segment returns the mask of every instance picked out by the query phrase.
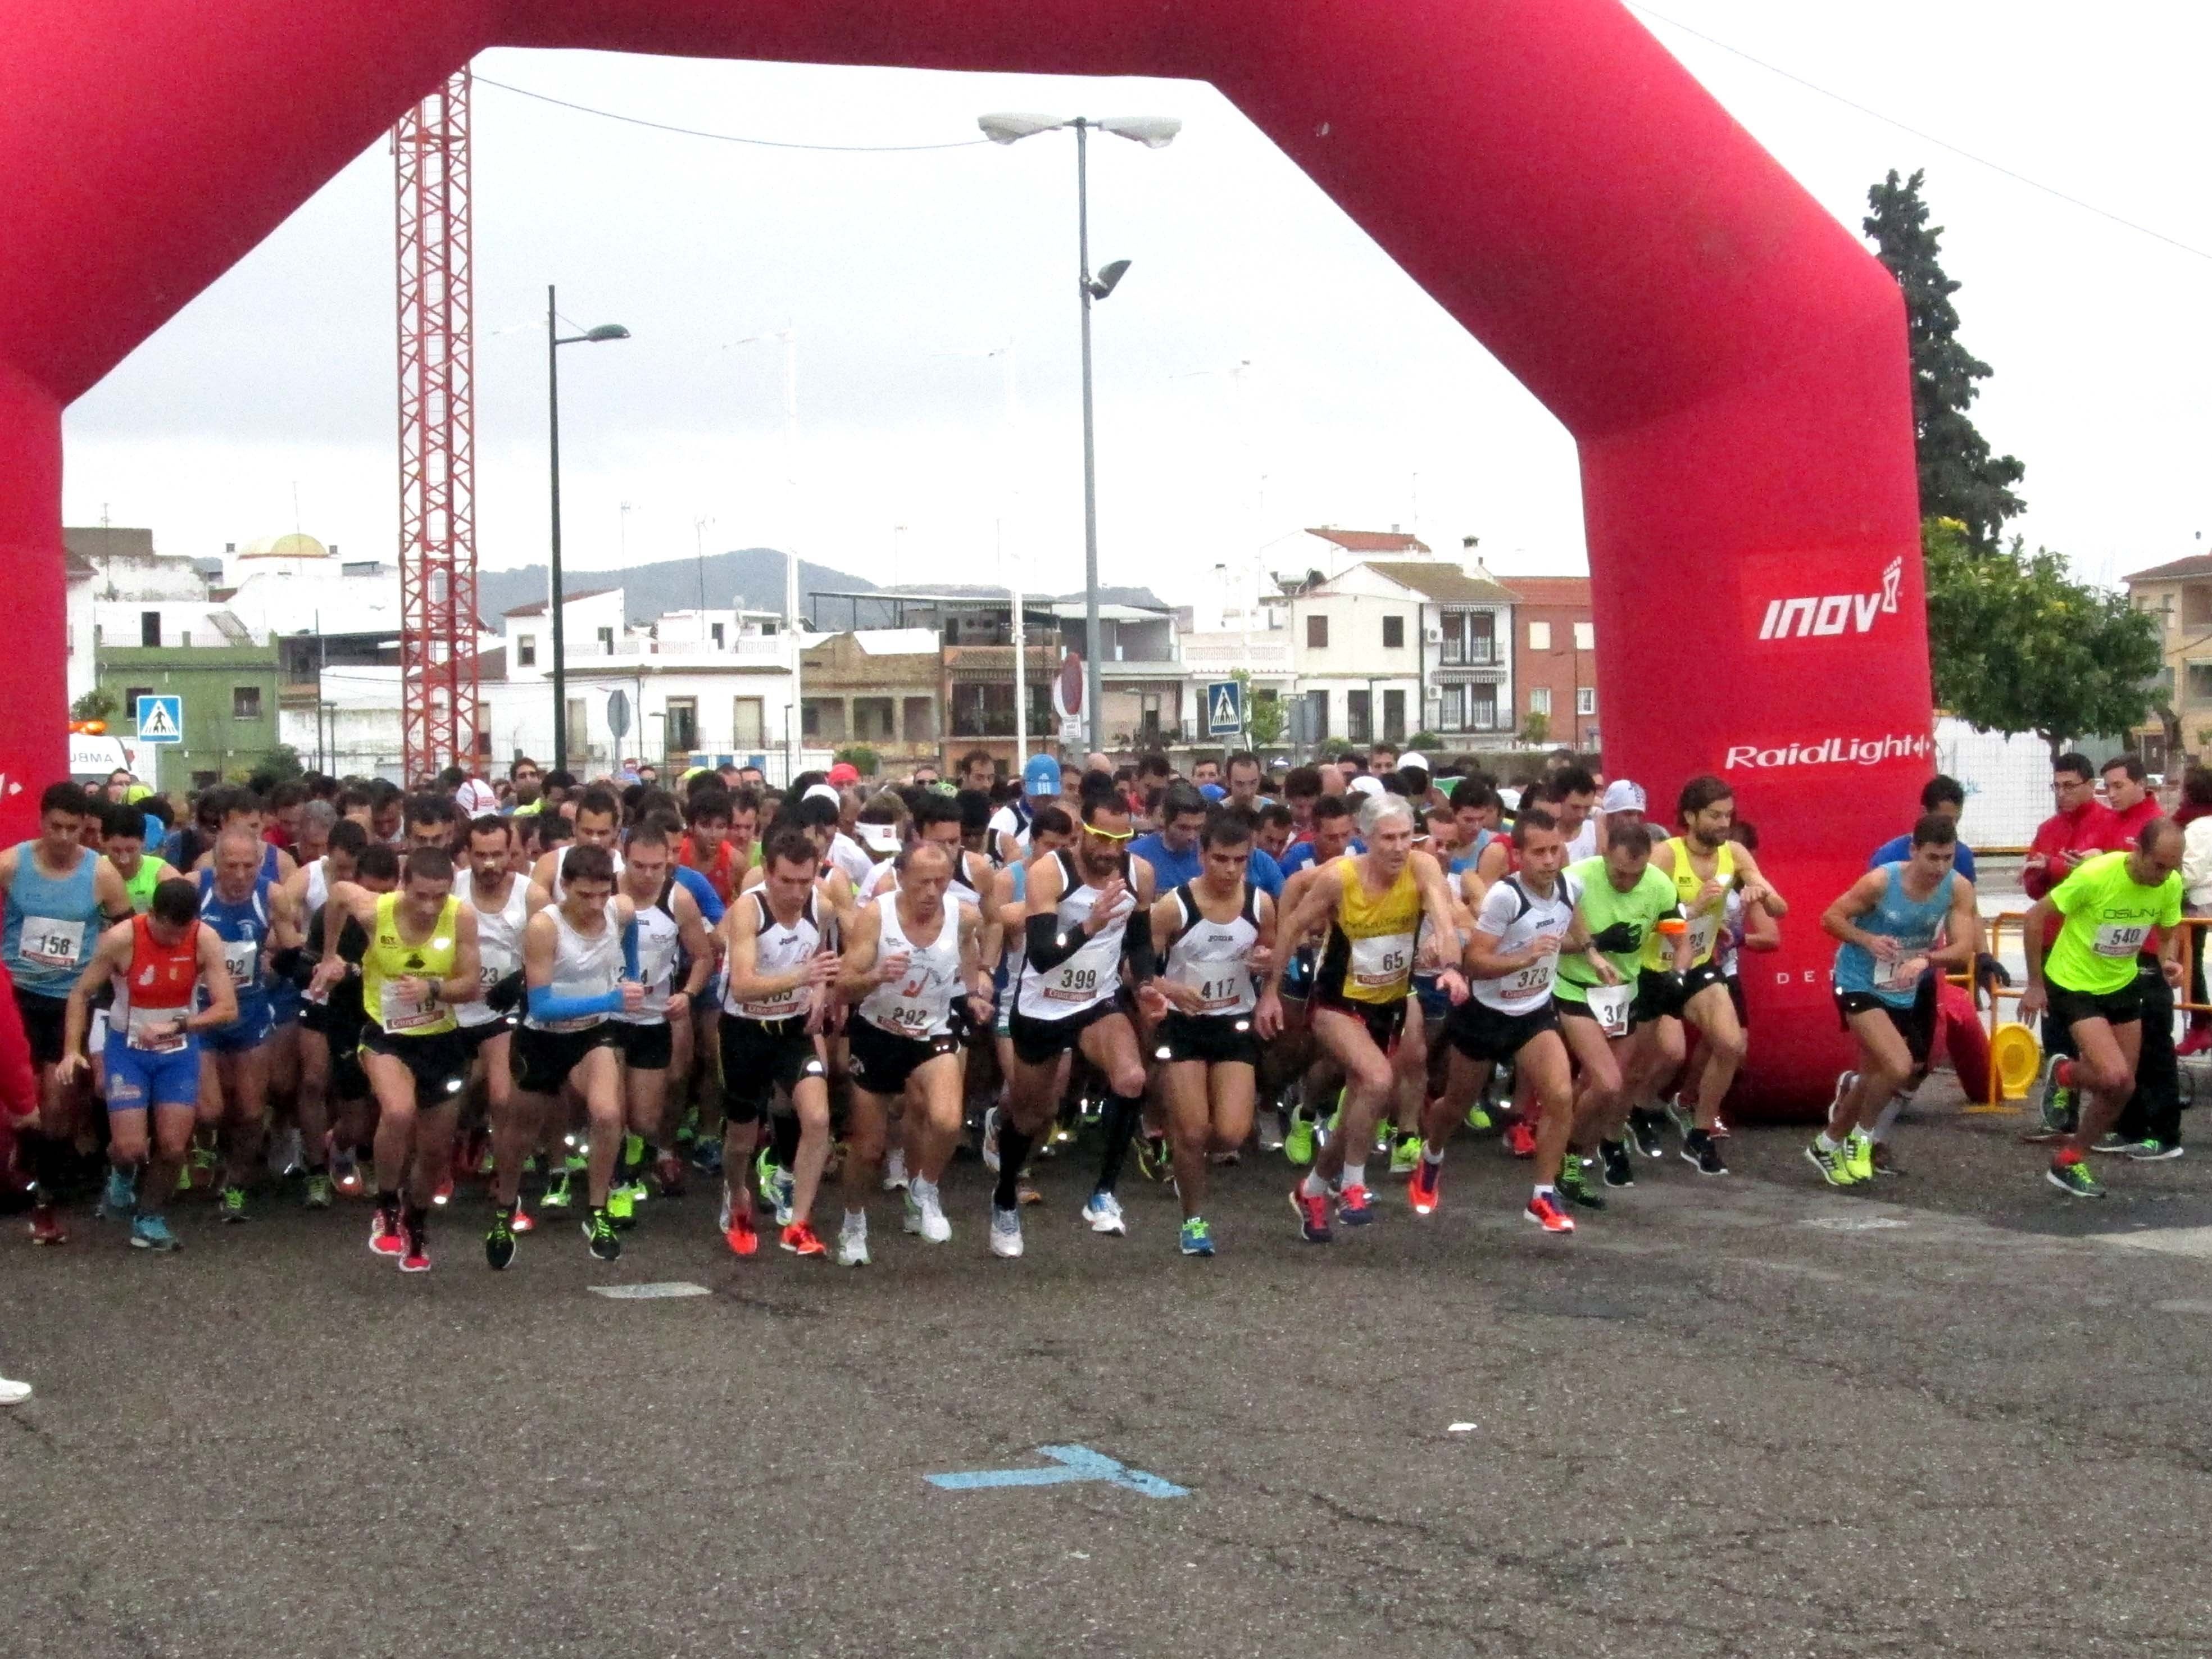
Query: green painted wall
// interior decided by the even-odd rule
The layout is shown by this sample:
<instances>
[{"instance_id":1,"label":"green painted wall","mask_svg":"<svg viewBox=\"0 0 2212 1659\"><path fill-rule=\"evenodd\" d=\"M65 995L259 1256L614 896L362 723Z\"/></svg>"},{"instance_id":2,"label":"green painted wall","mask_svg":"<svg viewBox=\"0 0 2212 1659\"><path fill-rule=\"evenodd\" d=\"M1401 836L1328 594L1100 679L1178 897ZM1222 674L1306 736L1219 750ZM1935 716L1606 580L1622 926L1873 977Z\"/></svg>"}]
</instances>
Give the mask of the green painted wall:
<instances>
[{"instance_id":1,"label":"green painted wall","mask_svg":"<svg viewBox=\"0 0 2212 1659\"><path fill-rule=\"evenodd\" d=\"M165 793L192 789L197 777L243 775L266 757L277 743L277 651L272 646L101 647L97 665L98 684L115 696L120 707L110 729L118 736L136 735L134 693L143 691L182 696L184 743L160 747L156 788Z\"/></svg>"}]
</instances>

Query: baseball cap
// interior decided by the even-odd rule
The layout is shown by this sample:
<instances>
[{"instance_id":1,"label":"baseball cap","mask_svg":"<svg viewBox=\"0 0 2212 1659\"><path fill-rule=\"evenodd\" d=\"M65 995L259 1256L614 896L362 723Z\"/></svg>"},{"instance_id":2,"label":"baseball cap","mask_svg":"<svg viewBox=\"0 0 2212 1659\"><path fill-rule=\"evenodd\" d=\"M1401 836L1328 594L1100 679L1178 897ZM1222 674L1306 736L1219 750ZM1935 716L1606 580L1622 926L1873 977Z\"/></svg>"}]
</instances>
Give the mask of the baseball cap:
<instances>
[{"instance_id":1,"label":"baseball cap","mask_svg":"<svg viewBox=\"0 0 2212 1659\"><path fill-rule=\"evenodd\" d=\"M828 783L817 783L809 787L801 799L824 799L835 805L842 805L842 799L836 789Z\"/></svg>"},{"instance_id":2,"label":"baseball cap","mask_svg":"<svg viewBox=\"0 0 2212 1659\"><path fill-rule=\"evenodd\" d=\"M1034 798L1058 797L1062 788L1062 773L1059 762L1051 755L1040 753L1030 757L1023 769L1023 784L1024 795Z\"/></svg>"},{"instance_id":3,"label":"baseball cap","mask_svg":"<svg viewBox=\"0 0 2212 1659\"><path fill-rule=\"evenodd\" d=\"M1380 780L1370 775L1362 774L1352 779L1347 787L1348 793L1365 796L1378 796L1384 793L1383 787Z\"/></svg>"},{"instance_id":4,"label":"baseball cap","mask_svg":"<svg viewBox=\"0 0 2212 1659\"><path fill-rule=\"evenodd\" d=\"M1398 769L1418 769L1425 773L1431 770L1430 763L1425 757L1418 751L1403 753L1399 757Z\"/></svg>"},{"instance_id":5,"label":"baseball cap","mask_svg":"<svg viewBox=\"0 0 2212 1659\"><path fill-rule=\"evenodd\" d=\"M1200 793L1210 802L1216 802L1224 799L1227 792L1222 786L1213 783L1206 783L1198 786Z\"/></svg>"},{"instance_id":6,"label":"baseball cap","mask_svg":"<svg viewBox=\"0 0 2212 1659\"><path fill-rule=\"evenodd\" d=\"M1646 793L1641 787L1626 779L1617 779L1607 784L1602 797L1600 811L1606 813L1626 811L1644 812L1646 809Z\"/></svg>"},{"instance_id":7,"label":"baseball cap","mask_svg":"<svg viewBox=\"0 0 2212 1659\"><path fill-rule=\"evenodd\" d=\"M839 786L858 782L860 775L856 767L849 763L837 763L830 769L826 775L828 783L833 786Z\"/></svg>"}]
</instances>

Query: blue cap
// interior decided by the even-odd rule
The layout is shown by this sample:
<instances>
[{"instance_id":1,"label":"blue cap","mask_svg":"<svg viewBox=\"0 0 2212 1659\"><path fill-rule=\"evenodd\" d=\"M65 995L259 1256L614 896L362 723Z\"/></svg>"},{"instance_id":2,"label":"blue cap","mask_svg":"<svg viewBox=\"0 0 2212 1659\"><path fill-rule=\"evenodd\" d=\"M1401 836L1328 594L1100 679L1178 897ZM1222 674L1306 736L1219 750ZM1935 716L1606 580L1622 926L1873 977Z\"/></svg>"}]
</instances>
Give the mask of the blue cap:
<instances>
[{"instance_id":1,"label":"blue cap","mask_svg":"<svg viewBox=\"0 0 2212 1659\"><path fill-rule=\"evenodd\" d=\"M1200 793L1210 802L1218 801L1224 798L1226 792L1222 786L1213 783L1206 783L1199 786Z\"/></svg>"},{"instance_id":2,"label":"blue cap","mask_svg":"<svg viewBox=\"0 0 2212 1659\"><path fill-rule=\"evenodd\" d=\"M1057 760L1050 755L1040 753L1032 757L1024 766L1023 775L1024 795L1036 798L1055 797L1060 793L1062 785L1061 769Z\"/></svg>"}]
</instances>

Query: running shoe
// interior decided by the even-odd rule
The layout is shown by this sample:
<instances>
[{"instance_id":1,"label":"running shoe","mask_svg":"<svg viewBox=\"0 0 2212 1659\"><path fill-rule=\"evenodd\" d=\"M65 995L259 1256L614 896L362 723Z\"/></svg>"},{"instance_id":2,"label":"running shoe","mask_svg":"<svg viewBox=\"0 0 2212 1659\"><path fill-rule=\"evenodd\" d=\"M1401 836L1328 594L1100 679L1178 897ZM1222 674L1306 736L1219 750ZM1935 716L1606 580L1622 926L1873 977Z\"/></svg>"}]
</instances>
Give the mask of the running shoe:
<instances>
[{"instance_id":1,"label":"running shoe","mask_svg":"<svg viewBox=\"0 0 2212 1659\"><path fill-rule=\"evenodd\" d=\"M1716 1176L1729 1173L1717 1139L1706 1131L1692 1128L1685 1137L1680 1154L1684 1160L1692 1163L1703 1175Z\"/></svg>"},{"instance_id":2,"label":"running shoe","mask_svg":"<svg viewBox=\"0 0 2212 1659\"><path fill-rule=\"evenodd\" d=\"M1411 1176L1421 1162L1423 1142L1419 1133L1408 1133L1401 1137L1391 1149L1389 1170L1392 1176Z\"/></svg>"},{"instance_id":3,"label":"running shoe","mask_svg":"<svg viewBox=\"0 0 2212 1659\"><path fill-rule=\"evenodd\" d=\"M2130 1149L2127 1155L2131 1161L2161 1161L2180 1158L2184 1154L2184 1148L2178 1140L2171 1144L2166 1143L2154 1137L2148 1137Z\"/></svg>"},{"instance_id":4,"label":"running shoe","mask_svg":"<svg viewBox=\"0 0 2212 1659\"><path fill-rule=\"evenodd\" d=\"M2114 1131L2106 1133L2091 1145L2089 1151L2100 1155L2122 1155L2130 1153L2138 1143Z\"/></svg>"},{"instance_id":5,"label":"running shoe","mask_svg":"<svg viewBox=\"0 0 2212 1659\"><path fill-rule=\"evenodd\" d=\"M1510 1156L1516 1159L1530 1159L1535 1156L1537 1142L1534 1127L1525 1119L1518 1119L1506 1129L1503 1143Z\"/></svg>"},{"instance_id":6,"label":"running shoe","mask_svg":"<svg viewBox=\"0 0 2212 1659\"><path fill-rule=\"evenodd\" d=\"M1369 1190L1362 1185L1343 1188L1339 1195L1337 1219L1346 1226L1363 1227L1370 1224L1376 1218Z\"/></svg>"},{"instance_id":7,"label":"running shoe","mask_svg":"<svg viewBox=\"0 0 2212 1659\"><path fill-rule=\"evenodd\" d=\"M722 1152L719 1139L706 1138L696 1140L693 1145L690 1154L691 1167L699 1173L710 1176L720 1175L722 1171Z\"/></svg>"},{"instance_id":8,"label":"running shoe","mask_svg":"<svg viewBox=\"0 0 2212 1659\"><path fill-rule=\"evenodd\" d=\"M1832 1147L1823 1146L1822 1137L1817 1137L1804 1148L1804 1155L1821 1174L1829 1186L1841 1188L1855 1184L1859 1178L1855 1172L1848 1143L1836 1145Z\"/></svg>"},{"instance_id":9,"label":"running shoe","mask_svg":"<svg viewBox=\"0 0 2212 1659\"><path fill-rule=\"evenodd\" d=\"M302 1200L304 1206L312 1209L328 1209L332 1202L332 1182L326 1170L317 1170L309 1171L307 1176Z\"/></svg>"},{"instance_id":10,"label":"running shoe","mask_svg":"<svg viewBox=\"0 0 2212 1659\"><path fill-rule=\"evenodd\" d=\"M220 1193L219 1206L222 1219L227 1224L234 1224L246 1223L251 1219L246 1209L246 1194L243 1186L226 1184Z\"/></svg>"},{"instance_id":11,"label":"running shoe","mask_svg":"<svg viewBox=\"0 0 2212 1659\"><path fill-rule=\"evenodd\" d=\"M725 1241L732 1254L742 1258L752 1257L758 1249L759 1239L751 1212L748 1210L734 1213L724 1231Z\"/></svg>"},{"instance_id":12,"label":"running shoe","mask_svg":"<svg viewBox=\"0 0 2212 1659\"><path fill-rule=\"evenodd\" d=\"M1260 1114L1257 1129L1257 1143L1262 1154L1283 1150L1287 1139L1282 1118L1277 1111L1264 1109Z\"/></svg>"},{"instance_id":13,"label":"running shoe","mask_svg":"<svg viewBox=\"0 0 2212 1659\"><path fill-rule=\"evenodd\" d=\"M102 1199L96 1213L99 1218L125 1220L130 1218L136 1208L135 1183L132 1172L111 1164L108 1169Z\"/></svg>"},{"instance_id":14,"label":"running shoe","mask_svg":"<svg viewBox=\"0 0 2212 1659\"><path fill-rule=\"evenodd\" d=\"M2106 1190L2090 1172L2086 1162L2078 1158L2068 1161L2054 1162L2046 1170L2046 1180L2069 1195L2091 1199L2105 1197Z\"/></svg>"},{"instance_id":15,"label":"running shoe","mask_svg":"<svg viewBox=\"0 0 2212 1659\"><path fill-rule=\"evenodd\" d=\"M549 1181L541 1199L541 1207L550 1210L563 1210L572 1207L574 1201L570 1174L564 1170L555 1172Z\"/></svg>"},{"instance_id":16,"label":"running shoe","mask_svg":"<svg viewBox=\"0 0 2212 1659\"><path fill-rule=\"evenodd\" d=\"M1647 1108L1632 1109L1629 1116L1629 1131L1638 1152L1647 1158L1656 1159L1663 1158L1665 1154L1662 1135L1663 1117Z\"/></svg>"},{"instance_id":17,"label":"running shoe","mask_svg":"<svg viewBox=\"0 0 2212 1659\"><path fill-rule=\"evenodd\" d=\"M444 1207L450 1204L455 1188L454 1179L449 1171L442 1177L434 1193L432 1202L434 1206Z\"/></svg>"},{"instance_id":18,"label":"running shoe","mask_svg":"<svg viewBox=\"0 0 2212 1659\"><path fill-rule=\"evenodd\" d=\"M1905 1173L1896 1161L1893 1152L1888 1143L1876 1140L1873 1148L1872 1161L1874 1170L1878 1176L1901 1176Z\"/></svg>"},{"instance_id":19,"label":"running shoe","mask_svg":"<svg viewBox=\"0 0 2212 1659\"><path fill-rule=\"evenodd\" d=\"M839 1266L851 1267L868 1265L870 1261L866 1213L847 1212L841 1227L836 1250L836 1261Z\"/></svg>"},{"instance_id":20,"label":"running shoe","mask_svg":"<svg viewBox=\"0 0 2212 1659\"><path fill-rule=\"evenodd\" d=\"M988 1171L996 1174L1000 1169L1000 1108L994 1104L987 1108L983 1115L981 1141L981 1160Z\"/></svg>"},{"instance_id":21,"label":"running shoe","mask_svg":"<svg viewBox=\"0 0 2212 1659\"><path fill-rule=\"evenodd\" d=\"M828 1248L807 1222L799 1221L781 1226L779 1237L780 1249L804 1258L827 1258Z\"/></svg>"},{"instance_id":22,"label":"running shoe","mask_svg":"<svg viewBox=\"0 0 2212 1659\"><path fill-rule=\"evenodd\" d=\"M592 1255L602 1261L611 1261L618 1259L622 1252L621 1240L605 1209L592 1209L582 1220L581 1226Z\"/></svg>"},{"instance_id":23,"label":"running shoe","mask_svg":"<svg viewBox=\"0 0 2212 1659\"><path fill-rule=\"evenodd\" d=\"M882 1188L885 1192L907 1190L909 1186L909 1176L906 1166L902 1148L892 1147L885 1156L882 1180Z\"/></svg>"},{"instance_id":24,"label":"running shoe","mask_svg":"<svg viewBox=\"0 0 2212 1659\"><path fill-rule=\"evenodd\" d=\"M1601 1194L1589 1184L1583 1160L1571 1151L1564 1159L1555 1181L1556 1189L1571 1203L1594 1210L1603 1210L1607 1202Z\"/></svg>"},{"instance_id":25,"label":"running shoe","mask_svg":"<svg viewBox=\"0 0 2212 1659\"><path fill-rule=\"evenodd\" d=\"M989 1228L989 1249L994 1256L1007 1259L1018 1258L1024 1254L1024 1243L1018 1208L1005 1209L994 1203L991 1208Z\"/></svg>"},{"instance_id":26,"label":"running shoe","mask_svg":"<svg viewBox=\"0 0 2212 1659\"><path fill-rule=\"evenodd\" d=\"M162 1253L174 1252L182 1248L162 1214L140 1214L132 1219L130 1242L132 1248Z\"/></svg>"},{"instance_id":27,"label":"running shoe","mask_svg":"<svg viewBox=\"0 0 2212 1659\"><path fill-rule=\"evenodd\" d=\"M512 1262L515 1251L515 1237L510 1216L505 1210L495 1208L490 1227L484 1237L484 1249L488 1266L494 1270L503 1270Z\"/></svg>"},{"instance_id":28,"label":"running shoe","mask_svg":"<svg viewBox=\"0 0 2212 1659\"><path fill-rule=\"evenodd\" d=\"M939 1244L948 1243L953 1235L951 1226L942 1210L939 1194L934 1184L917 1176L908 1188L908 1194L911 1222L908 1230L916 1233L927 1243Z\"/></svg>"},{"instance_id":29,"label":"running shoe","mask_svg":"<svg viewBox=\"0 0 2212 1659\"><path fill-rule=\"evenodd\" d=\"M627 1183L617 1183L610 1188L605 1208L606 1215L612 1224L620 1229L629 1229L635 1225L635 1197L634 1188Z\"/></svg>"},{"instance_id":30,"label":"running shoe","mask_svg":"<svg viewBox=\"0 0 2212 1659\"><path fill-rule=\"evenodd\" d=\"M1575 1231L1575 1223L1550 1195L1536 1194L1524 1208L1524 1216L1548 1233L1561 1234Z\"/></svg>"},{"instance_id":31,"label":"running shoe","mask_svg":"<svg viewBox=\"0 0 2212 1659\"><path fill-rule=\"evenodd\" d=\"M1202 1217L1191 1217L1182 1224L1179 1244L1181 1254L1187 1256L1212 1257L1216 1252L1208 1224Z\"/></svg>"},{"instance_id":32,"label":"running shoe","mask_svg":"<svg viewBox=\"0 0 2212 1659\"><path fill-rule=\"evenodd\" d=\"M1289 1127L1283 1144L1283 1150L1287 1161L1298 1167L1310 1166L1315 1154L1316 1127L1312 1115L1303 1107L1292 1109Z\"/></svg>"},{"instance_id":33,"label":"running shoe","mask_svg":"<svg viewBox=\"0 0 2212 1659\"><path fill-rule=\"evenodd\" d=\"M1871 1135L1863 1129L1854 1129L1846 1143L1850 1167L1854 1181L1857 1182L1871 1182L1875 1176L1873 1157L1874 1143Z\"/></svg>"},{"instance_id":34,"label":"running shoe","mask_svg":"<svg viewBox=\"0 0 2212 1659\"><path fill-rule=\"evenodd\" d=\"M1469 1128L1480 1133L1486 1133L1494 1126L1488 1099L1479 1096L1468 1109L1464 1121Z\"/></svg>"},{"instance_id":35,"label":"running shoe","mask_svg":"<svg viewBox=\"0 0 2212 1659\"><path fill-rule=\"evenodd\" d=\"M1302 1239L1310 1243L1324 1244L1333 1242L1328 1196L1305 1194L1302 1183L1289 1193L1289 1201L1299 1219Z\"/></svg>"},{"instance_id":36,"label":"running shoe","mask_svg":"<svg viewBox=\"0 0 2212 1659\"><path fill-rule=\"evenodd\" d=\"M1433 1213L1440 1204L1441 1160L1432 1162L1423 1157L1417 1164L1409 1181L1407 1190L1408 1201L1416 1214L1424 1215Z\"/></svg>"},{"instance_id":37,"label":"running shoe","mask_svg":"<svg viewBox=\"0 0 2212 1659\"><path fill-rule=\"evenodd\" d=\"M67 1232L54 1206L46 1201L33 1205L29 1226L31 1243L41 1246L58 1246L67 1242Z\"/></svg>"},{"instance_id":38,"label":"running shoe","mask_svg":"<svg viewBox=\"0 0 2212 1659\"><path fill-rule=\"evenodd\" d=\"M331 1164L332 1183L337 1192L349 1198L361 1197L365 1190L365 1184L360 1170L357 1154L350 1150L333 1153Z\"/></svg>"},{"instance_id":39,"label":"running shoe","mask_svg":"<svg viewBox=\"0 0 2212 1659\"><path fill-rule=\"evenodd\" d=\"M1137 1160L1139 1171L1148 1179L1157 1182L1167 1181L1172 1177L1172 1153L1167 1136L1146 1132L1139 1140L1137 1147Z\"/></svg>"},{"instance_id":40,"label":"running shoe","mask_svg":"<svg viewBox=\"0 0 2212 1659\"><path fill-rule=\"evenodd\" d=\"M396 1209L387 1209L380 1206L374 1212L368 1248L375 1254L386 1257L400 1255L404 1249L399 1217Z\"/></svg>"},{"instance_id":41,"label":"running shoe","mask_svg":"<svg viewBox=\"0 0 2212 1659\"><path fill-rule=\"evenodd\" d=\"M1601 1139L1599 1153L1605 1186L1619 1188L1634 1184L1633 1162L1626 1142Z\"/></svg>"},{"instance_id":42,"label":"running shoe","mask_svg":"<svg viewBox=\"0 0 2212 1659\"><path fill-rule=\"evenodd\" d=\"M519 1200L514 1207L510 1224L511 1230L519 1236L534 1231L536 1224L534 1218L528 1214Z\"/></svg>"},{"instance_id":43,"label":"running shoe","mask_svg":"<svg viewBox=\"0 0 2212 1659\"><path fill-rule=\"evenodd\" d=\"M428 1248L427 1225L419 1222L403 1221L404 1250L398 1263L401 1273L419 1273L430 1271L431 1261Z\"/></svg>"},{"instance_id":44,"label":"running shoe","mask_svg":"<svg viewBox=\"0 0 2212 1659\"><path fill-rule=\"evenodd\" d=\"M1093 1232L1103 1235L1126 1236L1127 1229L1121 1209L1115 1194L1104 1192L1094 1192L1086 1201L1082 1211L1082 1218Z\"/></svg>"},{"instance_id":45,"label":"running shoe","mask_svg":"<svg viewBox=\"0 0 2212 1659\"><path fill-rule=\"evenodd\" d=\"M183 1171L185 1181L193 1188L204 1188L214 1184L219 1161L215 1149L210 1146L195 1142L191 1150Z\"/></svg>"},{"instance_id":46,"label":"running shoe","mask_svg":"<svg viewBox=\"0 0 2212 1659\"><path fill-rule=\"evenodd\" d=\"M2053 1053L2045 1066L2039 1127L2027 1139L2045 1141L2073 1132L2077 1121L2078 1103L2075 1089L2057 1081L2057 1069L2069 1057Z\"/></svg>"},{"instance_id":47,"label":"running shoe","mask_svg":"<svg viewBox=\"0 0 2212 1659\"><path fill-rule=\"evenodd\" d=\"M2175 1049L2176 1058L2189 1058L2212 1050L2212 1029L2191 1029Z\"/></svg>"}]
</instances>

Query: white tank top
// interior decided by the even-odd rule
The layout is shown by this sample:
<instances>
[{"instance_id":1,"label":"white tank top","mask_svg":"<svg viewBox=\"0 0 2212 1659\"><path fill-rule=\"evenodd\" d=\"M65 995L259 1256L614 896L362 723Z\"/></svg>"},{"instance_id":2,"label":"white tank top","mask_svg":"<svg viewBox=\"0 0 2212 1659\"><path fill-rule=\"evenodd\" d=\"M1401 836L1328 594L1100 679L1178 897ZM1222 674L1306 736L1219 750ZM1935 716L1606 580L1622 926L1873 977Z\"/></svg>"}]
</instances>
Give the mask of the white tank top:
<instances>
[{"instance_id":1,"label":"white tank top","mask_svg":"<svg viewBox=\"0 0 2212 1659\"><path fill-rule=\"evenodd\" d=\"M1487 891L1476 919L1477 932L1496 938L1495 954L1514 956L1540 944L1548 946L1546 953L1512 974L1499 979L1469 979L1469 992L1475 1000L1503 1014L1517 1015L1535 1012L1551 1000L1559 945L1571 926L1580 890L1563 871L1556 878L1552 896L1541 897L1523 885L1518 874L1502 878Z\"/></svg>"},{"instance_id":2,"label":"white tank top","mask_svg":"<svg viewBox=\"0 0 2212 1659\"><path fill-rule=\"evenodd\" d=\"M1025 960L1017 996L1016 1012L1028 1018L1056 1020L1073 1017L1112 1000L1118 991L1118 969L1128 915L1133 914L1133 902L1121 916L1049 970ZM1060 863L1064 890L1054 910L1059 931L1070 932L1086 921L1099 896L1097 889L1081 881L1071 854L1064 848L1052 855Z\"/></svg>"},{"instance_id":3,"label":"white tank top","mask_svg":"<svg viewBox=\"0 0 2212 1659\"><path fill-rule=\"evenodd\" d=\"M911 940L900 924L896 893L874 901L881 921L878 960L905 951L910 961L902 978L876 987L860 1005L859 1014L884 1031L913 1039L925 1039L949 1033L951 998L965 990L960 982L959 906L946 903L936 939L925 945Z\"/></svg>"},{"instance_id":4,"label":"white tank top","mask_svg":"<svg viewBox=\"0 0 2212 1659\"><path fill-rule=\"evenodd\" d=\"M764 893L757 888L741 896L738 902L752 902L757 908L755 968L763 977L793 973L833 939L834 922L827 933L817 915L817 896L810 890L799 919L788 926L776 921ZM785 1020L806 1014L812 992L803 985L769 997L738 1001L732 996L726 983L722 1008L736 1017L763 1022Z\"/></svg>"},{"instance_id":5,"label":"white tank top","mask_svg":"<svg viewBox=\"0 0 2212 1659\"><path fill-rule=\"evenodd\" d=\"M646 991L639 1012L613 1016L621 1022L637 1024L665 1024L680 937L672 910L672 878L657 899L648 903L634 901L638 932L639 973Z\"/></svg>"},{"instance_id":6,"label":"white tank top","mask_svg":"<svg viewBox=\"0 0 2212 1659\"><path fill-rule=\"evenodd\" d=\"M1227 923L1210 921L1203 915L1191 884L1186 884L1175 890L1182 917L1167 947L1166 975L1197 991L1205 1002L1200 1012L1207 1016L1237 1017L1251 1013L1256 1001L1248 958L1257 940L1256 890L1247 881L1239 910Z\"/></svg>"},{"instance_id":7,"label":"white tank top","mask_svg":"<svg viewBox=\"0 0 2212 1659\"><path fill-rule=\"evenodd\" d=\"M556 905L550 909L558 933L550 989L558 997L598 998L617 986L623 967L620 926L615 901L611 896L604 908L605 927L598 935L587 936L579 933ZM533 1029L559 1032L585 1030L605 1022L606 1015L594 1014L545 1022L526 1015L525 1024Z\"/></svg>"},{"instance_id":8,"label":"white tank top","mask_svg":"<svg viewBox=\"0 0 2212 1659\"><path fill-rule=\"evenodd\" d=\"M527 921L528 881L520 877L510 880L505 905L493 913L477 908L473 894L473 872L465 866L456 872L453 893L476 916L480 947L480 994L478 999L456 1009L457 1018L464 1028L488 1024L502 1018L482 999L501 980L515 972L521 965L522 933Z\"/></svg>"}]
</instances>

